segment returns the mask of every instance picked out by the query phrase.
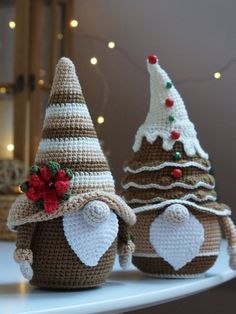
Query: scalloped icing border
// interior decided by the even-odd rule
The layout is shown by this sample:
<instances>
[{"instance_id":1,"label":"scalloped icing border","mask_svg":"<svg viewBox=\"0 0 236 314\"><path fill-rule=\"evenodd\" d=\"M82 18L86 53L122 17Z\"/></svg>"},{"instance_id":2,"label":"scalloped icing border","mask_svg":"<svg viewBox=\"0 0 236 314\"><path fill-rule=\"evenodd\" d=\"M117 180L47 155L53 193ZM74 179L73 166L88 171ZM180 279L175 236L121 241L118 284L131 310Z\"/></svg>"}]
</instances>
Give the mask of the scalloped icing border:
<instances>
[{"instance_id":1,"label":"scalloped icing border","mask_svg":"<svg viewBox=\"0 0 236 314\"><path fill-rule=\"evenodd\" d=\"M133 146L134 153L135 152L136 152L140 149L142 142L143 137L145 137L150 144L154 143L158 137L162 137L163 143L162 148L167 151L170 151L173 147L176 141L170 138L169 132L165 131L166 130L161 130L156 127L155 128L149 127L144 124L138 130L135 137L135 142ZM203 158L207 159L208 161L209 157L208 154L204 152L204 151L201 147L199 141L196 136L194 137L187 137L182 134L178 140L180 142L183 144L185 153L190 157L194 156L194 155L198 154Z\"/></svg>"},{"instance_id":2,"label":"scalloped icing border","mask_svg":"<svg viewBox=\"0 0 236 314\"><path fill-rule=\"evenodd\" d=\"M135 173L134 174L146 171L154 171L162 169L166 167L176 167L180 168L195 167L208 172L211 168L211 166L207 167L197 162L193 161L189 161L184 163L170 162L164 162L157 166L144 166L134 169L128 166L127 165L124 169L125 172Z\"/></svg>"},{"instance_id":3,"label":"scalloped icing border","mask_svg":"<svg viewBox=\"0 0 236 314\"><path fill-rule=\"evenodd\" d=\"M183 200L174 199L172 200L168 200L158 204L147 205L145 206L137 207L133 209L135 214L137 214L143 212L154 210L159 210L166 206L170 205L171 204L175 204L175 203L187 205L193 208L203 212L208 212L214 214L218 216L230 216L231 214L231 210L228 208L223 209L225 210L217 210L213 208L210 208L202 206L192 202Z\"/></svg>"}]
</instances>

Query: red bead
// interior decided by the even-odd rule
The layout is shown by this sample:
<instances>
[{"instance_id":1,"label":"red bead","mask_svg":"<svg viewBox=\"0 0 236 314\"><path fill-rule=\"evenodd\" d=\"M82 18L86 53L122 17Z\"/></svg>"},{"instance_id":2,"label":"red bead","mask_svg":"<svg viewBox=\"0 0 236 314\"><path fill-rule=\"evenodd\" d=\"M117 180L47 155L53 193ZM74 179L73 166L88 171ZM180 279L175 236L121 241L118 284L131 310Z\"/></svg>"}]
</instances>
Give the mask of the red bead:
<instances>
[{"instance_id":1,"label":"red bead","mask_svg":"<svg viewBox=\"0 0 236 314\"><path fill-rule=\"evenodd\" d=\"M156 55L150 55L148 58L148 60L150 64L154 64L157 63L158 59Z\"/></svg>"},{"instance_id":2,"label":"red bead","mask_svg":"<svg viewBox=\"0 0 236 314\"><path fill-rule=\"evenodd\" d=\"M174 104L174 100L169 98L167 98L165 102L166 106L168 107L172 107Z\"/></svg>"},{"instance_id":3,"label":"red bead","mask_svg":"<svg viewBox=\"0 0 236 314\"><path fill-rule=\"evenodd\" d=\"M176 168L176 169L173 170L171 174L171 175L174 179L178 179L182 177L183 174L181 169Z\"/></svg>"},{"instance_id":4,"label":"red bead","mask_svg":"<svg viewBox=\"0 0 236 314\"><path fill-rule=\"evenodd\" d=\"M174 141L175 140L179 139L180 135L180 132L174 130L174 131L171 132L171 137Z\"/></svg>"}]
</instances>

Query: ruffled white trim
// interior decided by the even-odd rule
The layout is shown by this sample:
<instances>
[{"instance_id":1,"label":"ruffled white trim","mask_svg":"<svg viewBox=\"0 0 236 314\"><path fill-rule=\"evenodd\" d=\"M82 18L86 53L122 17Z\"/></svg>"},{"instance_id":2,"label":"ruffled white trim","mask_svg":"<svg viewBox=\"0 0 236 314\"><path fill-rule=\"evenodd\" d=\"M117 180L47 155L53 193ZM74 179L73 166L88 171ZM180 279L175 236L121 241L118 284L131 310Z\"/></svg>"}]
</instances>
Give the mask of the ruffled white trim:
<instances>
[{"instance_id":1,"label":"ruffled white trim","mask_svg":"<svg viewBox=\"0 0 236 314\"><path fill-rule=\"evenodd\" d=\"M152 126L143 124L138 130L135 137L135 142L133 146L134 153L140 149L143 137L144 139L144 136L151 145L156 141L158 137L162 137L163 143L162 148L167 151L172 150L174 145L176 141L171 138L170 134L172 130L171 128L167 129L161 129L156 126ZM199 154L203 158L207 159L209 158L208 154L204 152L200 145L199 141L196 136L196 132L192 123L190 121L183 126L176 124L174 129L180 132L181 137L177 140L183 144L185 153L190 157L195 156L193 155Z\"/></svg>"},{"instance_id":2,"label":"ruffled white trim","mask_svg":"<svg viewBox=\"0 0 236 314\"><path fill-rule=\"evenodd\" d=\"M156 171L162 169L166 167L176 167L180 168L195 167L205 171L208 171L212 168L209 166L205 166L197 162L191 161L189 161L184 163L170 162L164 162L161 164L157 166L143 166L136 169L134 169L128 166L127 165L124 169L125 172L135 173L134 174L146 171Z\"/></svg>"},{"instance_id":3,"label":"ruffled white trim","mask_svg":"<svg viewBox=\"0 0 236 314\"><path fill-rule=\"evenodd\" d=\"M191 207L200 211L207 212L214 214L218 216L230 216L231 214L231 210L228 208L223 209L225 210L217 210L213 208L211 208L205 207L189 201L176 199L170 199L172 200L167 200L157 204L148 205L139 207L137 207L133 209L135 214L148 211L154 210L158 210L162 209L162 208L172 204L182 204L187 205Z\"/></svg>"},{"instance_id":4,"label":"ruffled white trim","mask_svg":"<svg viewBox=\"0 0 236 314\"><path fill-rule=\"evenodd\" d=\"M125 184L121 184L124 189L128 189L129 187L133 187L137 188L144 189L156 188L162 190L168 190L177 187L188 189L195 189L201 187L212 190L213 188L214 190L215 185L211 185L207 183L200 181L198 182L194 185L187 184L182 182L175 182L169 185L165 186L154 183L146 184L138 184L132 181Z\"/></svg>"},{"instance_id":5,"label":"ruffled white trim","mask_svg":"<svg viewBox=\"0 0 236 314\"><path fill-rule=\"evenodd\" d=\"M205 197L201 198L200 198L193 194L188 194L180 198L180 200L190 200L199 202L210 201L216 201L217 197L212 195L206 195ZM148 204L156 202L164 201L167 199L165 198L160 197L156 197L151 199L145 200L135 198L130 200L125 200L127 204L136 204L134 203L143 204Z\"/></svg>"}]
</instances>

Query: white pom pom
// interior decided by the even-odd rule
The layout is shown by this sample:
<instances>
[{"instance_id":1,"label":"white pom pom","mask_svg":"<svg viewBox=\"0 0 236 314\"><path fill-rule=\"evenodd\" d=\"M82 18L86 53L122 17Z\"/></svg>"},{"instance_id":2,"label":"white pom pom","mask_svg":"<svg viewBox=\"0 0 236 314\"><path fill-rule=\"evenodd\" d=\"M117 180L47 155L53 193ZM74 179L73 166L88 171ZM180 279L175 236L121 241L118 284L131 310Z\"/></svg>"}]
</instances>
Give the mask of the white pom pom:
<instances>
[{"instance_id":1,"label":"white pom pom","mask_svg":"<svg viewBox=\"0 0 236 314\"><path fill-rule=\"evenodd\" d=\"M168 206L165 210L163 214L164 221L169 224L174 226L181 225L186 222L189 218L189 213L188 209L184 206L180 204L175 204Z\"/></svg>"},{"instance_id":2,"label":"white pom pom","mask_svg":"<svg viewBox=\"0 0 236 314\"><path fill-rule=\"evenodd\" d=\"M101 201L95 200L88 203L84 206L83 212L84 218L87 223L92 226L95 226L102 223L106 222L111 212L110 209L106 203Z\"/></svg>"}]
</instances>

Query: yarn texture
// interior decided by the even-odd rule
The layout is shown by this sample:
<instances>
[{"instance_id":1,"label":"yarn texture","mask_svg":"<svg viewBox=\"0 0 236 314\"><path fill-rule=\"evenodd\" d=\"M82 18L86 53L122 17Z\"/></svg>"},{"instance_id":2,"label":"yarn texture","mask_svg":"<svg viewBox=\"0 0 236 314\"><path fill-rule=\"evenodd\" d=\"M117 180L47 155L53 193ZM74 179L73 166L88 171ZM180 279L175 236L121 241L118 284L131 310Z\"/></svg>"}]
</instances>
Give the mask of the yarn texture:
<instances>
[{"instance_id":1,"label":"yarn texture","mask_svg":"<svg viewBox=\"0 0 236 314\"><path fill-rule=\"evenodd\" d=\"M230 217L231 211L227 205L218 202L214 177L211 173L211 164L207 154L201 147L194 124L190 120L184 102L167 73L162 69L156 56L149 56L147 65L150 76L150 107L144 122L137 131L133 147L134 153L132 159L126 162L124 169L125 175L121 183L123 189L122 194L123 199L132 207L137 217L137 223L129 229L133 236L136 249L133 255L133 264L145 273L155 277L178 278L191 278L199 276L210 268L214 263L220 251L221 235L221 221L229 242L230 267L235 268L235 251L230 249L236 245L236 232L235 227Z\"/></svg>"},{"instance_id":2,"label":"yarn texture","mask_svg":"<svg viewBox=\"0 0 236 314\"><path fill-rule=\"evenodd\" d=\"M22 185L23 195L19 196L11 207L8 218L8 227L17 232L15 259L19 264L23 274L33 285L45 288L73 289L94 287L103 284L112 268L117 250L127 245L128 236L120 234L128 230L120 230L118 223L120 219L125 225L133 225L136 220L135 215L128 205L115 193L114 181L107 160L103 153L80 86L73 63L67 58L61 58L57 65L43 125L42 138L39 144L34 166L30 170L30 176L27 182Z\"/></svg>"}]
</instances>

